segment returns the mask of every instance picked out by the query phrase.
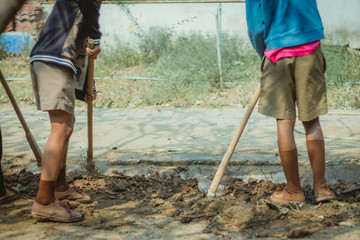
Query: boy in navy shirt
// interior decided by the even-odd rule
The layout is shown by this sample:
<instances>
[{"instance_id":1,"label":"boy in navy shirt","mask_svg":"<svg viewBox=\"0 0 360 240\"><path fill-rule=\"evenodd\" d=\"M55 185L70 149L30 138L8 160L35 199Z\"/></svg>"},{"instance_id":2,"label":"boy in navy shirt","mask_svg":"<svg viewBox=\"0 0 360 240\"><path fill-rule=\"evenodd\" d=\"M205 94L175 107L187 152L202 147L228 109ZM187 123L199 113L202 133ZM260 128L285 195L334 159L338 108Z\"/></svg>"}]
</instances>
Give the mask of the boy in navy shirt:
<instances>
[{"instance_id":1,"label":"boy in navy shirt","mask_svg":"<svg viewBox=\"0 0 360 240\"><path fill-rule=\"evenodd\" d=\"M74 114L75 100L75 83L80 80L79 76L86 71L86 60L85 55L95 59L100 51L100 41L101 35L99 23L100 7L101 1L95 0L57 0L31 53L31 75L38 110L48 111L51 125L51 131L42 156L40 181L37 195L32 207L33 216L61 222L71 222L81 220L84 216L79 212L70 209L62 199L67 199L83 201L90 201L90 196L79 190L74 186L68 186L66 178L66 161L69 143L75 120ZM86 48L86 38L94 38L95 49ZM87 99L92 101L96 94Z\"/></svg>"}]
</instances>

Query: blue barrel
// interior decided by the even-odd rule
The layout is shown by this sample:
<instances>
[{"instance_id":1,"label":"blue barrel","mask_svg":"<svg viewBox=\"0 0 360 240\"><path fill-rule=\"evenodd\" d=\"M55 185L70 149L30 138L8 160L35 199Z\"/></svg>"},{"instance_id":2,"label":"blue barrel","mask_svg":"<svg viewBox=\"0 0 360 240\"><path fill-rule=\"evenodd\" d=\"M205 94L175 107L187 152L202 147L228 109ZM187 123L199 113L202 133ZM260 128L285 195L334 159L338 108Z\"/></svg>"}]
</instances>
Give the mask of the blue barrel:
<instances>
[{"instance_id":1,"label":"blue barrel","mask_svg":"<svg viewBox=\"0 0 360 240\"><path fill-rule=\"evenodd\" d=\"M33 38L31 34L22 32L9 32L1 35L0 36L0 48L4 48L7 53L20 54L22 53L24 49L30 49L31 47L31 43L33 42Z\"/></svg>"}]
</instances>

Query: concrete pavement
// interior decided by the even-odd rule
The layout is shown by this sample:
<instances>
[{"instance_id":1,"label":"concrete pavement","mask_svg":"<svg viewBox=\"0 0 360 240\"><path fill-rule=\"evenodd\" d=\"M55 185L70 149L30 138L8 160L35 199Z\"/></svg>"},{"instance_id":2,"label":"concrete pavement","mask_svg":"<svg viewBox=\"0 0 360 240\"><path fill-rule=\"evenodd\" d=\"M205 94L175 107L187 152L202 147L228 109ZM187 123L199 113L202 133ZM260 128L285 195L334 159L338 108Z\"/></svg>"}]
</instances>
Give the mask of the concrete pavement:
<instances>
[{"instance_id":1,"label":"concrete pavement","mask_svg":"<svg viewBox=\"0 0 360 240\"><path fill-rule=\"evenodd\" d=\"M167 167L185 165L206 165L215 167L222 158L228 147L245 113L245 109L239 108L210 109L198 108L182 108L160 109L154 107L139 109L94 109L94 157L96 165L104 172L111 166L134 166L142 163L162 167ZM325 136L332 137L326 139L326 160L328 165L351 164L360 165L360 111L343 111L331 113L320 118ZM266 166L279 166L280 162L277 152L276 131L275 120L257 113L255 109L238 144L235 152L231 160L231 165ZM4 154L6 158L15 158L20 156L24 158L34 158L15 113L10 106L0 107L0 119L4 137ZM86 109L77 109L75 130L71 139L69 150L69 165L86 165L87 135ZM25 118L40 148L44 148L50 129L48 114L36 111L33 107L21 108ZM300 165L309 166L306 150L305 136L301 134L302 128L301 123L297 122L295 135L298 148ZM333 139L338 136L343 139Z\"/></svg>"}]
</instances>

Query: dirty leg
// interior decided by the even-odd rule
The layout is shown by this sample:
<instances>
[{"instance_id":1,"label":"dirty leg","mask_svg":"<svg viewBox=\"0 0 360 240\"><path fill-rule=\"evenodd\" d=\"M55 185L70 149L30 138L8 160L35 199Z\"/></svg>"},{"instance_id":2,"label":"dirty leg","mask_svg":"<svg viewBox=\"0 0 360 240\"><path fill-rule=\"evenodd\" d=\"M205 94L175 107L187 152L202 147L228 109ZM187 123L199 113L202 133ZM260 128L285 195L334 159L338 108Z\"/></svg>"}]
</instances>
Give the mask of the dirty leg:
<instances>
[{"instance_id":1,"label":"dirty leg","mask_svg":"<svg viewBox=\"0 0 360 240\"><path fill-rule=\"evenodd\" d=\"M49 112L51 127L51 132L46 145L44 149L42 160L42 165L39 187L38 193L36 198L36 202L42 205L47 205L55 201L54 192L60 169L63 165L65 154L71 134L72 134L74 121L73 120L73 115L60 110L53 110Z\"/></svg>"}]
</instances>

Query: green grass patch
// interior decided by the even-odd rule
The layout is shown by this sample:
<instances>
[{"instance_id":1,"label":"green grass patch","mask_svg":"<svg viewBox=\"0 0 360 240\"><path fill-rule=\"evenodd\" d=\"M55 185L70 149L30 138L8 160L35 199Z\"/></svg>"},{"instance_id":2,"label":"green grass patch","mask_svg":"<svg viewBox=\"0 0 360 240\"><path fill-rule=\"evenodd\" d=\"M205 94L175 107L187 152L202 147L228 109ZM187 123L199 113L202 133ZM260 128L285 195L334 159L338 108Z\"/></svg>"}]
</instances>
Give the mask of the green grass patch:
<instances>
[{"instance_id":1,"label":"green grass patch","mask_svg":"<svg viewBox=\"0 0 360 240\"><path fill-rule=\"evenodd\" d=\"M176 37L171 29L152 29L147 33L138 34L138 43L134 45L118 42L116 49L104 49L95 64L95 76L111 78L106 80L98 80L96 84L99 92L95 107L105 107L128 108L159 105L167 107L176 106L182 107L193 106L209 107L246 106L251 98L259 81L260 73L260 59L252 48L244 44L245 40L236 36L224 35L222 57L223 81L232 83L221 90L215 36L211 35L204 36L196 33ZM326 77L329 84L328 91L328 100L330 109L360 109L360 84L346 84L360 81L360 57L343 46L323 44L322 48L327 61ZM22 56L0 55L0 67L6 78L23 78L30 77L28 52ZM18 102L34 105L34 100L31 81L16 81L9 84ZM167 80L162 82L143 80L125 80L113 79L120 76L155 77ZM0 87L0 103L8 103L9 101L3 89ZM83 106L83 103L78 102L77 106Z\"/></svg>"},{"instance_id":2,"label":"green grass patch","mask_svg":"<svg viewBox=\"0 0 360 240\"><path fill-rule=\"evenodd\" d=\"M327 65L326 74L327 83L331 83L337 85L342 85L346 83L359 82L360 80L360 56L354 52L349 50L347 46L331 45L327 45L323 44L322 46L323 52L325 56Z\"/></svg>"}]
</instances>

